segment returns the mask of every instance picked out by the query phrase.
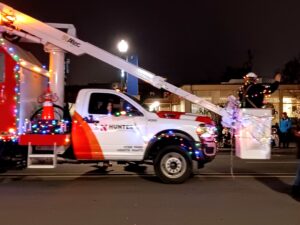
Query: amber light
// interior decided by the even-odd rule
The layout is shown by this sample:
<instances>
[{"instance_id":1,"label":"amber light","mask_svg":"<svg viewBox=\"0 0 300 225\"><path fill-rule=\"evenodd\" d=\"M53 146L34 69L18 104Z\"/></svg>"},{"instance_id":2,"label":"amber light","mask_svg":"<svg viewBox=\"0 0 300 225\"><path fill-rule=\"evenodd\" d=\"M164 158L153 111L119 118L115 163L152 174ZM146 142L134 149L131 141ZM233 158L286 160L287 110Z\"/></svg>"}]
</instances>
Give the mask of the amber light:
<instances>
[{"instance_id":1,"label":"amber light","mask_svg":"<svg viewBox=\"0 0 300 225\"><path fill-rule=\"evenodd\" d=\"M12 24L13 24L16 19L16 17L12 15L9 15L3 12L0 14L1 24L3 21L4 25L6 23L11 25Z\"/></svg>"},{"instance_id":2,"label":"amber light","mask_svg":"<svg viewBox=\"0 0 300 225\"><path fill-rule=\"evenodd\" d=\"M35 66L34 65L33 70L40 73L41 72L41 68Z\"/></svg>"},{"instance_id":3,"label":"amber light","mask_svg":"<svg viewBox=\"0 0 300 225\"><path fill-rule=\"evenodd\" d=\"M206 132L206 131L205 127L197 127L196 132L199 136L200 135Z\"/></svg>"},{"instance_id":4,"label":"amber light","mask_svg":"<svg viewBox=\"0 0 300 225\"><path fill-rule=\"evenodd\" d=\"M8 130L10 134L14 134L15 133L15 129L13 128L11 128Z\"/></svg>"},{"instance_id":5,"label":"amber light","mask_svg":"<svg viewBox=\"0 0 300 225\"><path fill-rule=\"evenodd\" d=\"M6 19L10 22L14 22L16 19L14 16L8 15L7 14Z\"/></svg>"}]
</instances>

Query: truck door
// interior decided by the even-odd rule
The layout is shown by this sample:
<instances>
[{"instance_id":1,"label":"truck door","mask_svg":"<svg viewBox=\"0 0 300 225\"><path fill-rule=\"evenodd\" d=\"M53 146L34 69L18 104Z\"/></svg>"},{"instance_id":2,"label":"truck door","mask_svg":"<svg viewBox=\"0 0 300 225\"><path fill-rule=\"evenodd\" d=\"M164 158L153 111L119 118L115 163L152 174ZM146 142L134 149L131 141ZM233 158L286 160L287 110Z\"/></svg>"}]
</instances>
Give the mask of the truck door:
<instances>
[{"instance_id":1,"label":"truck door","mask_svg":"<svg viewBox=\"0 0 300 225\"><path fill-rule=\"evenodd\" d=\"M143 114L138 110L128 101L115 94L107 93L92 93L90 99L88 110L89 115L87 119L92 130L95 135L102 150L104 158L108 160L142 160L145 146L143 138L146 131L146 120Z\"/></svg>"}]
</instances>

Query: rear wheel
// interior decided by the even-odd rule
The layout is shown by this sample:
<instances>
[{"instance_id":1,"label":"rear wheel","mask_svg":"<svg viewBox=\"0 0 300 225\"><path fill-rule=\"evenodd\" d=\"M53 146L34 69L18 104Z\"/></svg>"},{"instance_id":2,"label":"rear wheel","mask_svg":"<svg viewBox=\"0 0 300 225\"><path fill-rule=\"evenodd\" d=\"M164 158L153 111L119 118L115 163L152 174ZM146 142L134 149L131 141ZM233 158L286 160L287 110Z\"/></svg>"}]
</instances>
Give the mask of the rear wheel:
<instances>
[{"instance_id":1,"label":"rear wheel","mask_svg":"<svg viewBox=\"0 0 300 225\"><path fill-rule=\"evenodd\" d=\"M154 167L156 175L165 183L182 183L190 177L192 172L192 163L190 159L186 153L182 150L181 150L179 146L167 146L158 154L154 161Z\"/></svg>"}]
</instances>

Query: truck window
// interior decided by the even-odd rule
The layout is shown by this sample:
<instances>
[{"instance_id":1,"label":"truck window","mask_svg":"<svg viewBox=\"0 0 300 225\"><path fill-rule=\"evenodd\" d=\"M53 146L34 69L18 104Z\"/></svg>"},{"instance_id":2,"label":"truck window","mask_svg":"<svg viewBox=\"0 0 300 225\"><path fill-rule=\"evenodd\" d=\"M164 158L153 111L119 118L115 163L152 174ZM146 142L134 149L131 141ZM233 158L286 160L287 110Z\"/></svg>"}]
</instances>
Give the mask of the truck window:
<instances>
[{"instance_id":1,"label":"truck window","mask_svg":"<svg viewBox=\"0 0 300 225\"><path fill-rule=\"evenodd\" d=\"M90 99L88 111L89 114L101 114L105 115L109 114L117 116L123 115L122 116L128 115L126 116L140 116L144 115L140 112L133 106L130 103L116 95L112 94L104 93L92 93Z\"/></svg>"},{"instance_id":2,"label":"truck window","mask_svg":"<svg viewBox=\"0 0 300 225\"><path fill-rule=\"evenodd\" d=\"M141 101L138 99L132 96L125 93L124 94L131 99L136 102L140 105L147 111L149 111L149 107Z\"/></svg>"},{"instance_id":3,"label":"truck window","mask_svg":"<svg viewBox=\"0 0 300 225\"><path fill-rule=\"evenodd\" d=\"M0 82L4 82L5 80L5 57L4 53L0 52Z\"/></svg>"}]
</instances>

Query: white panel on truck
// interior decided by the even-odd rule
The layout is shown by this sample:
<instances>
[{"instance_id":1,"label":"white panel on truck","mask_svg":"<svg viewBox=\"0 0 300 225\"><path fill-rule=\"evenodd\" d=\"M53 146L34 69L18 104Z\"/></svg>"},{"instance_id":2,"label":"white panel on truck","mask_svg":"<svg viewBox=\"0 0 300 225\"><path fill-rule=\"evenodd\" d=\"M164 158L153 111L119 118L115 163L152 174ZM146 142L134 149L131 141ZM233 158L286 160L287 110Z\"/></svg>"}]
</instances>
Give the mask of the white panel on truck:
<instances>
[{"instance_id":1,"label":"white panel on truck","mask_svg":"<svg viewBox=\"0 0 300 225\"><path fill-rule=\"evenodd\" d=\"M41 107L41 105L38 101L38 97L44 93L47 89L48 81L50 80L46 76L38 74L37 73L30 70L22 67L21 69L20 78L20 112L19 131L22 131L22 126L24 125L25 119L29 119L33 114L33 113Z\"/></svg>"}]
</instances>

